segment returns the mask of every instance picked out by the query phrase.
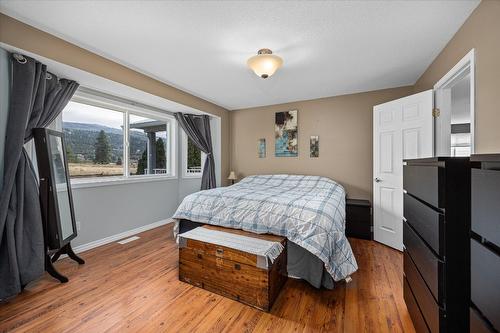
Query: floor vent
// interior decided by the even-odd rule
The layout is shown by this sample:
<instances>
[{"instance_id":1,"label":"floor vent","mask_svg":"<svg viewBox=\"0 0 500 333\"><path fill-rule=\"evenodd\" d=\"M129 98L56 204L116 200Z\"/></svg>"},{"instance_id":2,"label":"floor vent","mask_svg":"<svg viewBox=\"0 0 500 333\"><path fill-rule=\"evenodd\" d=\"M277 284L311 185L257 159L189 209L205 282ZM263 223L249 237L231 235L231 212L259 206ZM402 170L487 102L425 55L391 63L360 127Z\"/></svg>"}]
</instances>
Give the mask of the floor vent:
<instances>
[{"instance_id":1,"label":"floor vent","mask_svg":"<svg viewBox=\"0 0 500 333\"><path fill-rule=\"evenodd\" d=\"M121 244L125 244L136 240L141 238L137 236L132 236L132 237L118 241L117 243Z\"/></svg>"}]
</instances>

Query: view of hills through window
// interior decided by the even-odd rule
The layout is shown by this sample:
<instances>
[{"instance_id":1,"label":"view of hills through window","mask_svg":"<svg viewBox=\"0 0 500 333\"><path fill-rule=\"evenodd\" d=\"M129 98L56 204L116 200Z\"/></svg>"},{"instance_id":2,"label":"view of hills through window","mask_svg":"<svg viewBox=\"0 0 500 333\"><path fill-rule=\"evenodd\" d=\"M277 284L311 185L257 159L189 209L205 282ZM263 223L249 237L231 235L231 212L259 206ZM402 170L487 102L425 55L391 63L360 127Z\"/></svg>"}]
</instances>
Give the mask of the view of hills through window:
<instances>
[{"instance_id":1,"label":"view of hills through window","mask_svg":"<svg viewBox=\"0 0 500 333\"><path fill-rule=\"evenodd\" d=\"M124 136L123 129L125 122L126 113L74 102L70 102L62 113L62 126L65 138L69 171L72 178L89 177L124 176ZM165 121L151 119L130 114L129 145L129 175L156 174L168 174L167 151L167 127ZM153 154L148 154L148 147L155 147Z\"/></svg>"}]
</instances>

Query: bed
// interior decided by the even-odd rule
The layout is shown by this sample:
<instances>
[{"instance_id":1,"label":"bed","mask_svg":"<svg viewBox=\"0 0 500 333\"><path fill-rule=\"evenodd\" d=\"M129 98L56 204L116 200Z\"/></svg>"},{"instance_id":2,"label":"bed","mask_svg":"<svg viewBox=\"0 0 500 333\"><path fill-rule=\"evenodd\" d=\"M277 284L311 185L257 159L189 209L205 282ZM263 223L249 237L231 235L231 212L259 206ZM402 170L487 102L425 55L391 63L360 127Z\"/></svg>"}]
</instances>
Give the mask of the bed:
<instances>
[{"instance_id":1,"label":"bed","mask_svg":"<svg viewBox=\"0 0 500 333\"><path fill-rule=\"evenodd\" d=\"M175 236L201 224L209 224L248 231L261 234L266 233L284 236L288 238L288 272L289 276L306 280L317 288L322 286L329 289L333 288L334 283L347 278L357 270L357 264L345 234L345 192L342 186L334 181L325 177L292 175L258 175L245 178L235 185L196 192L185 197L173 217L176 221L174 232Z\"/></svg>"}]
</instances>

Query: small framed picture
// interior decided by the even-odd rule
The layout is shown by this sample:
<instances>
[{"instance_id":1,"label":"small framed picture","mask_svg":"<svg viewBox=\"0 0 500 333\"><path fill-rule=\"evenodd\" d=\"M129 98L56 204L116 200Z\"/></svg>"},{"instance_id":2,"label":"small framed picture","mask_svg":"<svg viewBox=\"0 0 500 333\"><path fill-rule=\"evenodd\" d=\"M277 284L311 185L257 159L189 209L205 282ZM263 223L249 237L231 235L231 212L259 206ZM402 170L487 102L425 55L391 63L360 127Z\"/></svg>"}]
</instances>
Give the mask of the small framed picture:
<instances>
[{"instance_id":1,"label":"small framed picture","mask_svg":"<svg viewBox=\"0 0 500 333\"><path fill-rule=\"evenodd\" d=\"M310 139L310 156L311 158L315 158L319 157L319 136L311 136Z\"/></svg>"},{"instance_id":2,"label":"small framed picture","mask_svg":"<svg viewBox=\"0 0 500 333\"><path fill-rule=\"evenodd\" d=\"M261 158L265 158L266 156L266 140L265 138L262 138L258 139L258 157Z\"/></svg>"}]
</instances>

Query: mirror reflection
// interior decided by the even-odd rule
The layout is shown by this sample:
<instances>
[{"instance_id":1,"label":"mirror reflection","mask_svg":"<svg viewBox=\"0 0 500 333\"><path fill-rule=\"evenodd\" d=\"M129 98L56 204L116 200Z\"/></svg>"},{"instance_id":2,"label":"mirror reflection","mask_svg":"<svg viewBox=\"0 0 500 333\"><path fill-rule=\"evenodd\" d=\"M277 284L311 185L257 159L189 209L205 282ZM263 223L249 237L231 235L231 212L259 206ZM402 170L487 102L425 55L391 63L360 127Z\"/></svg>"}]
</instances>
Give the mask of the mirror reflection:
<instances>
[{"instance_id":1,"label":"mirror reflection","mask_svg":"<svg viewBox=\"0 0 500 333\"><path fill-rule=\"evenodd\" d=\"M53 174L56 188L57 201L60 219L62 234L62 239L65 239L73 234L73 228L71 210L68 191L65 166L63 145L61 137L52 135L49 135L49 141L50 153L52 161L54 176Z\"/></svg>"}]
</instances>

